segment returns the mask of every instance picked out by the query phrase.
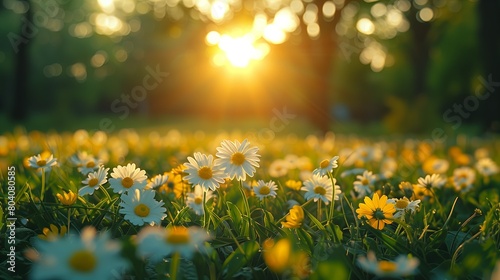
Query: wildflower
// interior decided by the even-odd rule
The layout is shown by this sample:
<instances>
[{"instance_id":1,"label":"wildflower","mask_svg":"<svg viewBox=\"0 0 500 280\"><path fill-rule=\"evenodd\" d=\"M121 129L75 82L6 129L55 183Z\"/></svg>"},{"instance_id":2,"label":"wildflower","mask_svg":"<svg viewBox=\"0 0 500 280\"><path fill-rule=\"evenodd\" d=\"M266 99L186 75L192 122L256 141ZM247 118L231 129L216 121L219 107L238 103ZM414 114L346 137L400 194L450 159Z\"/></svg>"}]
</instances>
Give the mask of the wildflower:
<instances>
[{"instance_id":1,"label":"wildflower","mask_svg":"<svg viewBox=\"0 0 500 280\"><path fill-rule=\"evenodd\" d=\"M473 169L469 167L461 167L454 170L452 179L453 185L457 191L466 192L470 190L473 186L473 184L475 180L475 173Z\"/></svg>"},{"instance_id":2,"label":"wildflower","mask_svg":"<svg viewBox=\"0 0 500 280\"><path fill-rule=\"evenodd\" d=\"M114 192L120 194L123 192L131 191L132 192L136 189L144 189L147 183L147 177L145 171L135 167L137 166L133 163L130 163L125 166L118 165L120 166L113 168L113 172L111 174L110 185Z\"/></svg>"},{"instance_id":3,"label":"wildflower","mask_svg":"<svg viewBox=\"0 0 500 280\"><path fill-rule=\"evenodd\" d=\"M102 163L101 161L92 156L87 156L81 163L82 165L77 168L79 172L80 172L84 175L86 175L89 173L94 171L99 168L99 167Z\"/></svg>"},{"instance_id":4,"label":"wildflower","mask_svg":"<svg viewBox=\"0 0 500 280\"><path fill-rule=\"evenodd\" d=\"M242 183L244 192L245 192L245 196L248 197L255 196L254 189L257 185L258 184L256 180L250 180L252 181L247 181Z\"/></svg>"},{"instance_id":5,"label":"wildflower","mask_svg":"<svg viewBox=\"0 0 500 280\"><path fill-rule=\"evenodd\" d=\"M245 181L247 175L253 177L256 170L255 167L259 167L260 155L257 154L258 148L256 147L250 147L246 138L241 144L236 139L234 142L226 140L221 142L221 147L218 147L216 155L218 158L218 162L225 171L226 175L231 179L235 178L238 180Z\"/></svg>"},{"instance_id":6,"label":"wildflower","mask_svg":"<svg viewBox=\"0 0 500 280\"><path fill-rule=\"evenodd\" d=\"M185 163L186 167L187 167L186 172L189 174L184 178L194 185L200 185L206 190L214 190L220 187L220 183L224 183L224 179L225 175L222 168L216 164L212 155L207 156L198 152L194 154L194 158L188 157L189 163Z\"/></svg>"},{"instance_id":7,"label":"wildflower","mask_svg":"<svg viewBox=\"0 0 500 280\"><path fill-rule=\"evenodd\" d=\"M204 197L204 193L205 193L205 202L209 201L213 196L214 196L212 191L208 191L204 192L202 188L201 186L197 185L196 185L194 189L194 192L190 193L187 194L186 203L187 206L193 210L196 214L196 215L200 215L200 216L204 214L204 207L203 203Z\"/></svg>"},{"instance_id":8,"label":"wildflower","mask_svg":"<svg viewBox=\"0 0 500 280\"><path fill-rule=\"evenodd\" d=\"M405 212L409 212L414 213L419 206L420 201L422 200L416 200L410 201L408 198L404 197L400 199L395 198L389 199L386 201L395 205L396 213L394 214L394 218L399 218L397 219L404 217Z\"/></svg>"},{"instance_id":9,"label":"wildflower","mask_svg":"<svg viewBox=\"0 0 500 280\"><path fill-rule=\"evenodd\" d=\"M94 228L87 227L82 230L80 238L74 235L68 235L63 238L52 240L52 242L45 242L35 241L34 246L38 250L39 255L34 262L30 276L30 279L73 279L77 280L86 279L110 279L114 277L127 267L128 263L122 258L120 252L121 248L119 243L109 239L109 234L105 233L97 236Z\"/></svg>"},{"instance_id":10,"label":"wildflower","mask_svg":"<svg viewBox=\"0 0 500 280\"><path fill-rule=\"evenodd\" d=\"M159 174L155 176L150 180L148 180L148 182L145 188L146 189L153 189L165 184L167 182L168 178L169 177L167 173L163 174Z\"/></svg>"},{"instance_id":11,"label":"wildflower","mask_svg":"<svg viewBox=\"0 0 500 280\"><path fill-rule=\"evenodd\" d=\"M181 175L177 173L172 170L172 171L163 176L167 176L167 181L159 186L158 187L158 192L163 193L169 193L173 192L174 193L176 198L181 198L183 193L186 191L186 186L188 185L184 183Z\"/></svg>"},{"instance_id":12,"label":"wildflower","mask_svg":"<svg viewBox=\"0 0 500 280\"><path fill-rule=\"evenodd\" d=\"M424 188L429 189L429 190L434 187L435 188L441 188L446 182L446 180L442 178L441 177L441 176L437 174L434 174L430 175L426 175L425 178L421 177L418 180L418 186Z\"/></svg>"},{"instance_id":13,"label":"wildflower","mask_svg":"<svg viewBox=\"0 0 500 280\"><path fill-rule=\"evenodd\" d=\"M256 196L262 200L266 197L276 197L277 193L276 192L277 188L276 184L272 181L270 181L266 183L262 180L257 181L257 186L254 187L253 190Z\"/></svg>"},{"instance_id":14,"label":"wildflower","mask_svg":"<svg viewBox=\"0 0 500 280\"><path fill-rule=\"evenodd\" d=\"M397 163L395 159L393 158L387 158L382 161L380 169L380 174L382 178L387 179L391 178L394 174L397 168Z\"/></svg>"},{"instance_id":15,"label":"wildflower","mask_svg":"<svg viewBox=\"0 0 500 280\"><path fill-rule=\"evenodd\" d=\"M287 187L293 190L298 191L300 190L302 186L302 182L301 181L289 180L284 184L287 186Z\"/></svg>"},{"instance_id":16,"label":"wildflower","mask_svg":"<svg viewBox=\"0 0 500 280\"><path fill-rule=\"evenodd\" d=\"M339 159L339 156L335 156L330 159L324 159L324 160L320 162L319 168L316 168L313 172L314 175L323 176L327 175L329 173L335 168L339 167L338 166L337 160Z\"/></svg>"},{"instance_id":17,"label":"wildflower","mask_svg":"<svg viewBox=\"0 0 500 280\"><path fill-rule=\"evenodd\" d=\"M278 160L274 160L269 167L269 169L268 171L270 176L276 178L285 176L288 172L289 168L288 162L284 160L280 159L276 159Z\"/></svg>"},{"instance_id":18,"label":"wildflower","mask_svg":"<svg viewBox=\"0 0 500 280\"><path fill-rule=\"evenodd\" d=\"M50 171L52 167L57 165L57 159L52 156L54 155L50 154L46 155L39 154L34 156L33 156L28 159L29 165L31 167L37 169L41 168L44 172L48 172Z\"/></svg>"},{"instance_id":19,"label":"wildflower","mask_svg":"<svg viewBox=\"0 0 500 280\"><path fill-rule=\"evenodd\" d=\"M357 261L359 266L364 270L370 273L374 274L379 277L396 277L396 278L413 275L417 272L419 261L417 258L409 258L405 256L401 255L397 257L394 261L388 261L384 260L378 261L374 253L370 251L366 257L362 256L358 257Z\"/></svg>"},{"instance_id":20,"label":"wildflower","mask_svg":"<svg viewBox=\"0 0 500 280\"><path fill-rule=\"evenodd\" d=\"M294 205L290 210L288 214L285 219L286 219L286 222L281 222L283 227L286 228L300 228L304 219L304 212L301 206L299 205Z\"/></svg>"},{"instance_id":21,"label":"wildflower","mask_svg":"<svg viewBox=\"0 0 500 280\"><path fill-rule=\"evenodd\" d=\"M357 180L353 182L354 188L354 189L359 195L361 197L372 192L371 188L372 188L374 183L376 180L376 176L370 171L365 170L362 175L358 175L356 176Z\"/></svg>"},{"instance_id":22,"label":"wildflower","mask_svg":"<svg viewBox=\"0 0 500 280\"><path fill-rule=\"evenodd\" d=\"M479 173L484 176L488 177L495 174L499 172L499 169L495 162L493 161L489 158L482 158L477 161L475 166Z\"/></svg>"},{"instance_id":23,"label":"wildflower","mask_svg":"<svg viewBox=\"0 0 500 280\"><path fill-rule=\"evenodd\" d=\"M79 195L82 196L88 194L93 195L94 191L107 182L107 176L109 169L110 168L105 168L101 165L98 170L95 172L89 173L87 178L81 182L86 185L79 190Z\"/></svg>"},{"instance_id":24,"label":"wildflower","mask_svg":"<svg viewBox=\"0 0 500 280\"><path fill-rule=\"evenodd\" d=\"M291 252L292 254L292 245L289 239L283 238L276 242L272 239L267 239L262 243L263 251L262 256L266 264L272 272L280 273L289 267Z\"/></svg>"},{"instance_id":25,"label":"wildflower","mask_svg":"<svg viewBox=\"0 0 500 280\"><path fill-rule=\"evenodd\" d=\"M423 171L428 174L445 174L449 167L449 163L447 160L434 157L431 157L424 161L424 162L422 166Z\"/></svg>"},{"instance_id":26,"label":"wildflower","mask_svg":"<svg viewBox=\"0 0 500 280\"><path fill-rule=\"evenodd\" d=\"M367 218L370 225L371 226L376 229L381 230L385 227L385 224L391 224L392 222L393 215L396 210L394 204L388 203L387 202L388 199L386 195L382 195L379 199L379 196L376 192L373 196L373 200L367 196L363 199L365 203L360 203L359 207L356 211L359 219L363 217Z\"/></svg>"},{"instance_id":27,"label":"wildflower","mask_svg":"<svg viewBox=\"0 0 500 280\"><path fill-rule=\"evenodd\" d=\"M63 191L63 194L57 193L59 194L56 194L57 197L62 204L67 206L71 205L75 203L77 198L77 195L70 190L68 193L67 191L67 193Z\"/></svg>"},{"instance_id":28,"label":"wildflower","mask_svg":"<svg viewBox=\"0 0 500 280\"><path fill-rule=\"evenodd\" d=\"M208 234L203 229L196 227L192 227L172 226L165 229L161 227L147 227L142 229L137 235L138 247L137 252L142 257L148 258L153 262L159 262L165 257L174 253L179 253L181 257L191 259L194 253L201 250L200 249L209 238Z\"/></svg>"},{"instance_id":29,"label":"wildflower","mask_svg":"<svg viewBox=\"0 0 500 280\"><path fill-rule=\"evenodd\" d=\"M339 198L338 194L341 193L339 185L332 186L332 182L329 177L323 176L321 177L314 174L310 179L304 182L304 186L300 189L306 192L304 196L307 200L314 199L314 203L320 199L327 205L328 205L330 201L334 200L338 200ZM333 179L333 183L337 183L335 179ZM335 188L335 196L333 199L334 192Z\"/></svg>"},{"instance_id":30,"label":"wildflower","mask_svg":"<svg viewBox=\"0 0 500 280\"><path fill-rule=\"evenodd\" d=\"M42 233L44 234L39 234L38 237L43 240L50 241L66 235L67 231L67 227L63 225L63 226L60 227L60 231L59 229L56 225L52 224L50 224L48 229L47 227L43 228Z\"/></svg>"},{"instance_id":31,"label":"wildflower","mask_svg":"<svg viewBox=\"0 0 500 280\"><path fill-rule=\"evenodd\" d=\"M162 201L156 201L154 197L156 192L151 190L140 190L136 189L134 193L130 192L121 196L122 201L119 205L122 207L118 212L125 215L125 219L136 225L141 226L147 223L151 225L158 224L166 217L165 213L166 209L162 207L165 203Z\"/></svg>"}]
</instances>

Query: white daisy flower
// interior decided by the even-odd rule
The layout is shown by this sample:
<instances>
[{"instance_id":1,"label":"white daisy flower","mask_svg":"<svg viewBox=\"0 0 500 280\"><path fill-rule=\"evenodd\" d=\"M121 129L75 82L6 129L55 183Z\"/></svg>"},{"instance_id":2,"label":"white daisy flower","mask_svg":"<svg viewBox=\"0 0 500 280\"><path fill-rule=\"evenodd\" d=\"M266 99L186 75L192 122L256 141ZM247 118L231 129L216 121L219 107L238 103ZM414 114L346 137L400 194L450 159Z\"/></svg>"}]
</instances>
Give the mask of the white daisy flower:
<instances>
[{"instance_id":1,"label":"white daisy flower","mask_svg":"<svg viewBox=\"0 0 500 280\"><path fill-rule=\"evenodd\" d=\"M494 175L499 172L499 169L495 162L489 158L482 158L477 161L475 166L479 173L484 176L486 177Z\"/></svg>"},{"instance_id":2,"label":"white daisy flower","mask_svg":"<svg viewBox=\"0 0 500 280\"><path fill-rule=\"evenodd\" d=\"M200 216L204 214L204 207L203 203L204 195L204 191L202 187L198 185L196 185L194 189L194 192L190 193L187 194L186 203L187 206L193 210L196 214ZM205 191L206 195L205 200L207 202L214 196L212 191Z\"/></svg>"},{"instance_id":3,"label":"white daisy flower","mask_svg":"<svg viewBox=\"0 0 500 280\"><path fill-rule=\"evenodd\" d=\"M92 156L90 156L86 158L81 162L82 165L77 168L79 172L80 172L84 175L86 175L89 173L94 171L99 168L99 167L102 163L101 161Z\"/></svg>"},{"instance_id":4,"label":"white daisy flower","mask_svg":"<svg viewBox=\"0 0 500 280\"><path fill-rule=\"evenodd\" d=\"M392 177L397 169L397 164L396 159L388 157L390 158L386 158L382 161L380 169L380 177L384 179L388 179Z\"/></svg>"},{"instance_id":5,"label":"white daisy flower","mask_svg":"<svg viewBox=\"0 0 500 280\"><path fill-rule=\"evenodd\" d=\"M339 185L332 186L332 182L329 178L325 176L321 176L313 175L311 178L304 182L304 186L300 189L307 192L303 195L307 200L314 199L314 202L318 201L320 198L327 206L331 200L332 202L333 195L335 194L334 200L339 200L339 194L341 193ZM334 179L334 184L337 181ZM333 192L335 187L335 193Z\"/></svg>"},{"instance_id":6,"label":"white daisy flower","mask_svg":"<svg viewBox=\"0 0 500 280\"><path fill-rule=\"evenodd\" d=\"M401 255L397 257L394 261L388 261L384 260L378 261L374 253L371 250L366 257L362 256L358 257L357 261L359 266L364 270L379 277L401 277L413 275L417 273L417 269L419 264L419 260L415 257L411 258Z\"/></svg>"},{"instance_id":7,"label":"white daisy flower","mask_svg":"<svg viewBox=\"0 0 500 280\"><path fill-rule=\"evenodd\" d=\"M189 174L183 178L187 180L193 185L200 185L206 190L214 190L220 187L220 184L225 182L225 175L222 167L216 164L212 155L207 156L198 152L194 154L194 158L188 157L189 162L184 164L188 168L184 171Z\"/></svg>"},{"instance_id":8,"label":"white daisy flower","mask_svg":"<svg viewBox=\"0 0 500 280\"><path fill-rule=\"evenodd\" d=\"M88 177L84 180L82 182L85 186L80 189L78 193L81 196L88 194L93 195L94 191L107 182L107 177L109 169L110 168L105 168L101 165L97 171L88 174Z\"/></svg>"},{"instance_id":9,"label":"white daisy flower","mask_svg":"<svg viewBox=\"0 0 500 280\"><path fill-rule=\"evenodd\" d=\"M442 178L439 174L433 174L431 175L426 175L426 177L425 178L421 177L418 180L418 186L429 189L433 187L437 188L441 188L446 182L446 179Z\"/></svg>"},{"instance_id":10,"label":"white daisy flower","mask_svg":"<svg viewBox=\"0 0 500 280\"><path fill-rule=\"evenodd\" d=\"M370 171L365 170L362 175L358 175L356 176L357 180L353 183L354 186L354 190L358 193L359 197L363 197L372 192L372 188L374 183L375 182L377 177Z\"/></svg>"},{"instance_id":11,"label":"white daisy flower","mask_svg":"<svg viewBox=\"0 0 500 280\"><path fill-rule=\"evenodd\" d=\"M114 192L120 194L123 192L132 191L132 192L136 189L144 189L147 183L146 181L147 179L146 172L136 167L135 163L130 163L125 166L118 165L120 166L113 168L113 171L110 176L114 178L109 179L110 185Z\"/></svg>"},{"instance_id":12,"label":"white daisy flower","mask_svg":"<svg viewBox=\"0 0 500 280\"><path fill-rule=\"evenodd\" d=\"M274 160L269 167L269 169L268 171L270 176L276 178L285 176L288 172L289 168L289 164L287 161L280 159L276 159L278 160Z\"/></svg>"},{"instance_id":13,"label":"white daisy flower","mask_svg":"<svg viewBox=\"0 0 500 280\"><path fill-rule=\"evenodd\" d=\"M163 185L167 182L169 177L167 173L163 174L159 174L153 177L147 184L145 188L146 189L153 189Z\"/></svg>"},{"instance_id":14,"label":"white daisy flower","mask_svg":"<svg viewBox=\"0 0 500 280\"><path fill-rule=\"evenodd\" d=\"M125 219L136 225L141 226L145 224L151 224L149 225L159 224L167 215L165 214L166 210L163 206L164 202L155 200L155 196L156 192L152 190L142 190L136 189L135 192L130 192L121 196L122 202L118 205L122 207L118 212L125 215Z\"/></svg>"},{"instance_id":15,"label":"white daisy flower","mask_svg":"<svg viewBox=\"0 0 500 280\"><path fill-rule=\"evenodd\" d=\"M314 175L323 176L324 176L331 172L333 169L338 167L338 162L339 156L335 156L330 159L324 159L324 160L320 162L320 164L319 168L316 168L313 172Z\"/></svg>"},{"instance_id":16,"label":"white daisy flower","mask_svg":"<svg viewBox=\"0 0 500 280\"><path fill-rule=\"evenodd\" d=\"M272 181L270 181L266 183L262 180L257 181L257 186L254 187L253 190L256 196L262 200L266 197L276 197L277 193L276 192L278 188L276 184Z\"/></svg>"},{"instance_id":17,"label":"white daisy flower","mask_svg":"<svg viewBox=\"0 0 500 280\"><path fill-rule=\"evenodd\" d=\"M82 230L80 237L71 234L61 238L48 241L38 240L34 241L34 246L39 254L34 263L30 275L30 279L38 280L61 279L86 280L91 279L114 279L123 273L123 270L127 268L128 264L126 260L122 258L120 251L121 247L120 243L109 239L109 234L105 233L96 236L95 228L87 227Z\"/></svg>"},{"instance_id":18,"label":"white daisy flower","mask_svg":"<svg viewBox=\"0 0 500 280\"><path fill-rule=\"evenodd\" d=\"M408 198L404 197L400 199L395 198L389 199L386 202L394 204L396 209L396 213L392 216L399 219L403 217L404 217L405 212L410 211L408 212L415 213L418 207L421 200L416 200L410 201Z\"/></svg>"},{"instance_id":19,"label":"white daisy flower","mask_svg":"<svg viewBox=\"0 0 500 280\"><path fill-rule=\"evenodd\" d=\"M58 163L56 157L55 159L51 153L47 158L41 156L43 155L39 154L34 156L33 156L28 159L29 165L31 167L37 169L41 169L45 172L49 172L54 165L55 167Z\"/></svg>"},{"instance_id":20,"label":"white daisy flower","mask_svg":"<svg viewBox=\"0 0 500 280\"><path fill-rule=\"evenodd\" d=\"M247 175L253 177L256 170L255 167L259 167L260 155L257 154L258 150L258 147L251 147L246 138L241 144L236 139L234 142L227 140L223 140L221 143L221 147L218 146L216 156L218 157L217 162L224 170L227 176L231 179L235 178L241 181L245 181Z\"/></svg>"},{"instance_id":21,"label":"white daisy flower","mask_svg":"<svg viewBox=\"0 0 500 280\"><path fill-rule=\"evenodd\" d=\"M179 253L181 257L191 259L194 253L202 249L204 242L208 240L209 236L202 228L192 227L171 226L167 228L157 227L145 227L137 235L138 246L137 251L139 256L150 259L153 262L157 262L162 261L163 258L174 253Z\"/></svg>"},{"instance_id":22,"label":"white daisy flower","mask_svg":"<svg viewBox=\"0 0 500 280\"><path fill-rule=\"evenodd\" d=\"M461 168L456 168L453 173L452 181L454 186L456 190L462 192L466 192L470 190L473 186L473 184L475 180L476 175L473 169L469 167L459 167Z\"/></svg>"}]
</instances>

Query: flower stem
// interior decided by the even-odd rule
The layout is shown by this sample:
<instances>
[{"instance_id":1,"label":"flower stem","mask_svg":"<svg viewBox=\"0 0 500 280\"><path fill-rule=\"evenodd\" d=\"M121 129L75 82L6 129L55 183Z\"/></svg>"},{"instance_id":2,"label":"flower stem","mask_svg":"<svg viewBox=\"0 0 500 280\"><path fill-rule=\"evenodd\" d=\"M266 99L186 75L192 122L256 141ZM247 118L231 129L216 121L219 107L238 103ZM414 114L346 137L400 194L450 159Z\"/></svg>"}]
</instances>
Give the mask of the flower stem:
<instances>
[{"instance_id":1,"label":"flower stem","mask_svg":"<svg viewBox=\"0 0 500 280\"><path fill-rule=\"evenodd\" d=\"M240 179L240 186L239 190L243 200L245 210L245 214L246 214L249 219L250 217L250 208L248 202L248 201L244 192L242 181Z\"/></svg>"},{"instance_id":2,"label":"flower stem","mask_svg":"<svg viewBox=\"0 0 500 280\"><path fill-rule=\"evenodd\" d=\"M317 216L319 221L321 222L322 217L322 213L321 204L322 200L320 199L318 199L317 204Z\"/></svg>"},{"instance_id":3,"label":"flower stem","mask_svg":"<svg viewBox=\"0 0 500 280\"><path fill-rule=\"evenodd\" d=\"M44 197L45 189L45 169L43 168L41 169L42 173L41 178L42 182L40 198L40 201L43 201Z\"/></svg>"},{"instance_id":4,"label":"flower stem","mask_svg":"<svg viewBox=\"0 0 500 280\"><path fill-rule=\"evenodd\" d=\"M329 171L328 175L330 178L332 183L333 189L333 191L331 203L329 211L329 214L327 218L327 224L331 223L330 222L333 218L334 209L335 199L335 182L333 176L334 175L330 172Z\"/></svg>"},{"instance_id":5,"label":"flower stem","mask_svg":"<svg viewBox=\"0 0 500 280\"><path fill-rule=\"evenodd\" d=\"M180 264L180 256L179 252L175 252L172 257L171 261L171 265L170 270L171 279L176 280L177 280L177 276Z\"/></svg>"},{"instance_id":6,"label":"flower stem","mask_svg":"<svg viewBox=\"0 0 500 280\"><path fill-rule=\"evenodd\" d=\"M67 223L67 232L71 231L70 230L70 221L71 209L72 208L68 207Z\"/></svg>"}]
</instances>

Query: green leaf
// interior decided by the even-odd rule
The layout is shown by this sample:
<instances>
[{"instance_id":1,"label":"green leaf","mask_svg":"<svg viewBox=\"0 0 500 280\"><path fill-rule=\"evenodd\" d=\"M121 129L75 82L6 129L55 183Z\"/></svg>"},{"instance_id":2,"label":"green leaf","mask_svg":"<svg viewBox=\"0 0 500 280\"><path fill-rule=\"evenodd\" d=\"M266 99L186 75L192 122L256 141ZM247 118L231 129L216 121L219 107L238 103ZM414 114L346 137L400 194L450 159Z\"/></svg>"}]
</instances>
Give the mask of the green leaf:
<instances>
[{"instance_id":1,"label":"green leaf","mask_svg":"<svg viewBox=\"0 0 500 280\"><path fill-rule=\"evenodd\" d=\"M222 268L226 275L225 276L226 279L231 278L235 273L239 271L245 266L249 266L249 262L255 253L257 253L260 247L258 242L254 241L249 241L242 244L241 248L243 252L238 248L225 260Z\"/></svg>"},{"instance_id":2,"label":"green leaf","mask_svg":"<svg viewBox=\"0 0 500 280\"><path fill-rule=\"evenodd\" d=\"M304 211L308 216L313 223L317 226L319 230L324 231L326 230L322 223L313 215L307 211L305 209Z\"/></svg>"},{"instance_id":3,"label":"green leaf","mask_svg":"<svg viewBox=\"0 0 500 280\"><path fill-rule=\"evenodd\" d=\"M329 261L320 262L314 272L309 279L314 280L327 280L332 279L341 280L345 280L349 279L349 270L347 266L341 261L337 260L327 260Z\"/></svg>"}]
</instances>

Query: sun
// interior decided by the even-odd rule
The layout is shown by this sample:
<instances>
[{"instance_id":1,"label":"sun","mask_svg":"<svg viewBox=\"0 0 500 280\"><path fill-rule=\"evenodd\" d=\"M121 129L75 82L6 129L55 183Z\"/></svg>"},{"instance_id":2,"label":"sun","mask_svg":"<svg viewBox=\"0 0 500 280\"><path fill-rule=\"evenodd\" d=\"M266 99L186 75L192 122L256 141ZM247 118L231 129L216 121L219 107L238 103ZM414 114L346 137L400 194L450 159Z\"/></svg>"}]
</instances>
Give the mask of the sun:
<instances>
[{"instance_id":1,"label":"sun","mask_svg":"<svg viewBox=\"0 0 500 280\"><path fill-rule=\"evenodd\" d=\"M217 32L213 31L207 34L206 40L209 45L217 45L220 51L213 56L213 61L217 66L221 66L227 64L237 68L247 68L253 60L260 60L264 58L269 51L269 46L265 43L256 43L255 37L250 34L246 34L242 36L236 37L226 34L221 35Z\"/></svg>"}]
</instances>

